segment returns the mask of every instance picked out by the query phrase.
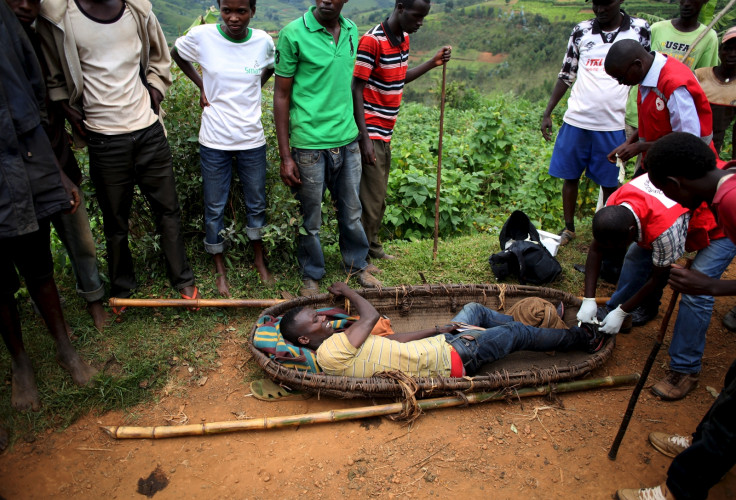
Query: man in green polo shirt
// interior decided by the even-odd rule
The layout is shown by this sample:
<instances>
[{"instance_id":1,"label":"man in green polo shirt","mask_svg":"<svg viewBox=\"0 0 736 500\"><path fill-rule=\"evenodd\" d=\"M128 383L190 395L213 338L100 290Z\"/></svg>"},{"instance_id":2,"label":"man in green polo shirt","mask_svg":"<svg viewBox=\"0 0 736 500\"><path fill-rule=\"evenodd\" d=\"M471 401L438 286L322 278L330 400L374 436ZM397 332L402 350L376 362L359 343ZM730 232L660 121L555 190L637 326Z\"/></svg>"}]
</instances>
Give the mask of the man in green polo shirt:
<instances>
[{"instance_id":1,"label":"man in green polo shirt","mask_svg":"<svg viewBox=\"0 0 736 500\"><path fill-rule=\"evenodd\" d=\"M274 117L281 161L280 172L283 182L291 188L300 204L304 230L298 236L298 259L303 280L302 295L319 294L319 280L325 275L324 258L319 237L322 198L325 188L329 189L336 206L342 258L346 272L357 275L361 287L377 287L381 283L366 269L369 244L362 226L359 193L361 173L361 160L358 142L358 129L354 121L351 82L359 38L356 24L339 14L346 0L316 0L315 4L300 18L287 25L279 34L275 60Z\"/></svg>"}]
</instances>

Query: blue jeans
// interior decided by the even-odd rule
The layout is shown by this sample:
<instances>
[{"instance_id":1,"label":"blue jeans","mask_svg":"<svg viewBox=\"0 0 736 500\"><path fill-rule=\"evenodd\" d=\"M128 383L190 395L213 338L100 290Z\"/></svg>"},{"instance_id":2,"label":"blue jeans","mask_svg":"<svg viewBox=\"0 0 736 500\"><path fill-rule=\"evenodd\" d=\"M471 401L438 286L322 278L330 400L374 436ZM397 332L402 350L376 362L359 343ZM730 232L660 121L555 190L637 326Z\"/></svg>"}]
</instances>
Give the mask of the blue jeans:
<instances>
[{"instance_id":1,"label":"blue jeans","mask_svg":"<svg viewBox=\"0 0 736 500\"><path fill-rule=\"evenodd\" d=\"M612 310L624 303L639 291L649 279L653 268L652 257L652 250L648 250L641 247L636 243L632 243L628 249L625 256L616 290L611 297L607 305Z\"/></svg>"},{"instance_id":2,"label":"blue jeans","mask_svg":"<svg viewBox=\"0 0 736 500\"><path fill-rule=\"evenodd\" d=\"M74 214L57 214L52 217L52 222L59 238L62 242L68 253L76 281L76 290L78 295L89 303L101 300L104 295L104 287L98 272L95 241L91 232L83 191L80 187L79 191L80 199L80 205Z\"/></svg>"},{"instance_id":3,"label":"blue jeans","mask_svg":"<svg viewBox=\"0 0 736 500\"><path fill-rule=\"evenodd\" d=\"M736 392L736 360L727 372L723 389L696 429L691 446L675 457L668 471L667 486L678 500L702 500L707 498L709 489L716 485L736 463Z\"/></svg>"},{"instance_id":4,"label":"blue jeans","mask_svg":"<svg viewBox=\"0 0 736 500\"><path fill-rule=\"evenodd\" d=\"M362 208L359 197L359 190L361 174L361 158L357 140L347 145L337 148L315 150L292 148L292 156L299 170L301 185L293 189L300 206L304 231L299 234L297 255L303 279L321 280L325 273L325 263L319 235L322 218L321 207L325 190L329 189L336 208L339 233L339 244L345 272L356 272L366 267L369 245L361 221Z\"/></svg>"},{"instance_id":5,"label":"blue jeans","mask_svg":"<svg viewBox=\"0 0 736 500\"><path fill-rule=\"evenodd\" d=\"M230 190L232 174L232 164L234 158L242 186L246 211L246 235L251 240L261 240L262 231L266 218L266 145L251 150L229 151L219 150L200 145L200 156L205 208L205 250L211 254L222 254L226 245L221 233L224 229L224 213Z\"/></svg>"},{"instance_id":6,"label":"blue jeans","mask_svg":"<svg viewBox=\"0 0 736 500\"><path fill-rule=\"evenodd\" d=\"M463 362L467 374L472 377L486 363L501 359L513 352L523 350L544 352L553 350L566 351L586 348L588 337L581 328L562 329L540 328L527 326L519 322L515 322L511 316L496 312L476 303L469 303L453 318L452 322L462 322L487 329L453 334L445 334L446 341L455 348Z\"/></svg>"},{"instance_id":7,"label":"blue jeans","mask_svg":"<svg viewBox=\"0 0 736 500\"><path fill-rule=\"evenodd\" d=\"M670 369L683 373L699 373L701 369L701 363L706 341L706 334L712 315L714 300L712 296L683 294L680 300L679 309L669 350L670 360ZM711 240L710 245L698 252L693 262L692 269L699 271L712 278L719 279L736 254L736 245L727 238L722 238L715 240Z\"/></svg>"}]
</instances>

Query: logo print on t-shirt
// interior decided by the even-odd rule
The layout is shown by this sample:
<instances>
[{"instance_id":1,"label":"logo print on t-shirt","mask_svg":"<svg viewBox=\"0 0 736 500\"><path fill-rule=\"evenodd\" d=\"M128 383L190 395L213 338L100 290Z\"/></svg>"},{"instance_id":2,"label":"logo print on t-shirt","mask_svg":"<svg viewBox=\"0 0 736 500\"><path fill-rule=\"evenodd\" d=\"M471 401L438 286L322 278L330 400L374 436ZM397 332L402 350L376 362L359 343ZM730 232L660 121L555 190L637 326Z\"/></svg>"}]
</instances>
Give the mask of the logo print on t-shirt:
<instances>
[{"instance_id":1,"label":"logo print on t-shirt","mask_svg":"<svg viewBox=\"0 0 736 500\"><path fill-rule=\"evenodd\" d=\"M656 109L661 112L664 108L664 103L662 99L658 97L657 98L655 102Z\"/></svg>"},{"instance_id":2,"label":"logo print on t-shirt","mask_svg":"<svg viewBox=\"0 0 736 500\"><path fill-rule=\"evenodd\" d=\"M247 74L256 75L260 75L261 71L260 66L257 59L253 62L253 67L245 67L244 69Z\"/></svg>"}]
</instances>

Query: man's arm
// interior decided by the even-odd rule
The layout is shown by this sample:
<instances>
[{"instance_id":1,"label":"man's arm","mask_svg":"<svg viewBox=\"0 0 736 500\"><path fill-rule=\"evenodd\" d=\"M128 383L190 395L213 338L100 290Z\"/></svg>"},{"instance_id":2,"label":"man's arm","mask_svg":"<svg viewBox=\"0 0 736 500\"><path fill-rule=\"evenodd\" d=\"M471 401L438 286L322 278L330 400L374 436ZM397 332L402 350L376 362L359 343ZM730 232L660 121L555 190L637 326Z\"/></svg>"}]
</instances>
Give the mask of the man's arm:
<instances>
[{"instance_id":1,"label":"man's arm","mask_svg":"<svg viewBox=\"0 0 736 500\"><path fill-rule=\"evenodd\" d=\"M686 87L682 86L675 89L667 102L667 107L669 111L671 128L673 132L684 132L692 134L700 138L702 135L698 110L692 97Z\"/></svg>"},{"instance_id":2,"label":"man's arm","mask_svg":"<svg viewBox=\"0 0 736 500\"><path fill-rule=\"evenodd\" d=\"M344 331L350 343L353 347L358 348L362 345L370 334L380 317L378 311L364 298L351 289L343 282L337 282L328 287L328 291L337 297L344 297L351 301L352 305L357 309L359 319Z\"/></svg>"},{"instance_id":3,"label":"man's arm","mask_svg":"<svg viewBox=\"0 0 736 500\"><path fill-rule=\"evenodd\" d=\"M274 69L273 67L267 68L269 67L262 69L261 78L261 87L265 86L265 85L274 73Z\"/></svg>"},{"instance_id":4,"label":"man's arm","mask_svg":"<svg viewBox=\"0 0 736 500\"><path fill-rule=\"evenodd\" d=\"M191 62L182 58L175 45L171 50L171 55L176 64L181 68L183 72L200 90L200 100L199 105L203 108L210 105L207 99L203 85L203 81L200 75Z\"/></svg>"},{"instance_id":5,"label":"man's arm","mask_svg":"<svg viewBox=\"0 0 736 500\"><path fill-rule=\"evenodd\" d=\"M289 140L289 112L293 82L293 77L286 78L276 75L275 79L274 100L274 105L273 103L275 128L277 138L279 153L281 159L280 168L280 173L283 183L290 187L295 187L301 185L300 175L297 167L291 155Z\"/></svg>"},{"instance_id":6,"label":"man's arm","mask_svg":"<svg viewBox=\"0 0 736 500\"><path fill-rule=\"evenodd\" d=\"M149 41L148 65L145 69L145 74L146 80L149 86L154 111L158 113L160 103L163 99L171 83L171 60L167 43L164 35L156 16L151 12L146 21L146 25Z\"/></svg>"},{"instance_id":7,"label":"man's arm","mask_svg":"<svg viewBox=\"0 0 736 500\"><path fill-rule=\"evenodd\" d=\"M354 118L359 131L359 143L363 165L375 165L376 159L372 141L369 136L365 119L363 91L367 82L357 77L353 76L351 87L354 109Z\"/></svg>"},{"instance_id":8,"label":"man's arm","mask_svg":"<svg viewBox=\"0 0 736 500\"><path fill-rule=\"evenodd\" d=\"M543 136L546 141L551 141L552 122L551 115L556 106L565 94L569 88L567 83L563 80L558 78L552 92L546 108L544 112L540 129Z\"/></svg>"},{"instance_id":9,"label":"man's arm","mask_svg":"<svg viewBox=\"0 0 736 500\"><path fill-rule=\"evenodd\" d=\"M596 317L597 313L597 304L595 300L596 295L597 283L600 272L602 257L602 250L598 242L594 239L589 248L585 268L585 276L584 297L583 302L578 312L577 317L578 321L585 323L592 323Z\"/></svg>"},{"instance_id":10,"label":"man's arm","mask_svg":"<svg viewBox=\"0 0 736 500\"><path fill-rule=\"evenodd\" d=\"M396 333L388 337L389 339L404 343L422 339L446 333L450 333L455 327L455 325L449 324L448 325L438 326L431 328L412 332Z\"/></svg>"},{"instance_id":11,"label":"man's arm","mask_svg":"<svg viewBox=\"0 0 736 500\"><path fill-rule=\"evenodd\" d=\"M654 143L652 142L639 142L638 128L626 141L609 153L607 157L608 161L612 163L616 163L616 159L619 158L624 162L635 157L640 153L649 149Z\"/></svg>"},{"instance_id":12,"label":"man's arm","mask_svg":"<svg viewBox=\"0 0 736 500\"><path fill-rule=\"evenodd\" d=\"M732 296L736 295L736 280L725 280L712 278L698 271L694 270L685 269L680 266L675 264L671 269L668 283L675 290L682 293L693 295Z\"/></svg>"},{"instance_id":13,"label":"man's arm","mask_svg":"<svg viewBox=\"0 0 736 500\"><path fill-rule=\"evenodd\" d=\"M437 52L431 59L407 71L405 79L405 83L409 83L421 76L433 68L440 66L447 62L451 59L451 52L452 48L448 45L441 48Z\"/></svg>"}]
</instances>

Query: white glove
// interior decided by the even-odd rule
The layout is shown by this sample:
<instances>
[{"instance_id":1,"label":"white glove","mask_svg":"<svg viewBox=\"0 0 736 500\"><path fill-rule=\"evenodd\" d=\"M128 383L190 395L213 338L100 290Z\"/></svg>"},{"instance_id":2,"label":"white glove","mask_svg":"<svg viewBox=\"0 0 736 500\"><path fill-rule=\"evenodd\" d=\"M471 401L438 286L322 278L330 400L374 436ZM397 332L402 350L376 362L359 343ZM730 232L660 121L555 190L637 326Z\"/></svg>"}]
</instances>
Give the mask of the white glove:
<instances>
[{"instance_id":1,"label":"white glove","mask_svg":"<svg viewBox=\"0 0 736 500\"><path fill-rule=\"evenodd\" d=\"M629 315L622 309L620 304L616 309L612 311L604 318L599 329L600 332L608 334L617 334L619 331L625 318Z\"/></svg>"},{"instance_id":2,"label":"white glove","mask_svg":"<svg viewBox=\"0 0 736 500\"><path fill-rule=\"evenodd\" d=\"M595 298L584 298L577 314L577 320L583 323L593 323L596 318L597 312L598 307Z\"/></svg>"}]
</instances>

